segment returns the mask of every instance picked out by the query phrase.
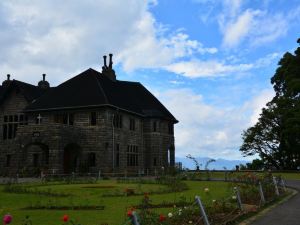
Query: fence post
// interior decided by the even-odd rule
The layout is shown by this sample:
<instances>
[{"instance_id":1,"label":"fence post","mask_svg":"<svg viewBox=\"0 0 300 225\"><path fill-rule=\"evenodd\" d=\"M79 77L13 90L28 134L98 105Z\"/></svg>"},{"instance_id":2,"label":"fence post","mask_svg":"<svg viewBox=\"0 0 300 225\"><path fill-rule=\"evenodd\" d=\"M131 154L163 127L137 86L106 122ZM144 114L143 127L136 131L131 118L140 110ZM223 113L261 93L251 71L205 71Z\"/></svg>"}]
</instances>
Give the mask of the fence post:
<instances>
[{"instance_id":1,"label":"fence post","mask_svg":"<svg viewBox=\"0 0 300 225\"><path fill-rule=\"evenodd\" d=\"M16 177L16 183L19 183L19 174L17 172Z\"/></svg>"},{"instance_id":2,"label":"fence post","mask_svg":"<svg viewBox=\"0 0 300 225\"><path fill-rule=\"evenodd\" d=\"M240 209L241 210L243 211L243 207L240 195L240 191L239 191L238 187L234 187L234 191L236 195L238 206Z\"/></svg>"},{"instance_id":3,"label":"fence post","mask_svg":"<svg viewBox=\"0 0 300 225\"><path fill-rule=\"evenodd\" d=\"M102 179L101 178L101 170L99 170L98 173L98 180Z\"/></svg>"},{"instance_id":4,"label":"fence post","mask_svg":"<svg viewBox=\"0 0 300 225\"><path fill-rule=\"evenodd\" d=\"M140 225L139 221L138 220L137 214L134 210L132 213L131 221L132 220L133 225Z\"/></svg>"},{"instance_id":5,"label":"fence post","mask_svg":"<svg viewBox=\"0 0 300 225\"><path fill-rule=\"evenodd\" d=\"M201 215L202 215L204 222L205 225L210 225L210 224L207 217L204 207L199 196L195 196L196 203L199 205Z\"/></svg>"},{"instance_id":6,"label":"fence post","mask_svg":"<svg viewBox=\"0 0 300 225\"><path fill-rule=\"evenodd\" d=\"M259 191L261 199L262 206L263 205L264 205L266 201L265 200L265 199L262 186L261 182L259 182Z\"/></svg>"},{"instance_id":7,"label":"fence post","mask_svg":"<svg viewBox=\"0 0 300 225\"><path fill-rule=\"evenodd\" d=\"M276 178L277 177L273 176L273 183L275 187L275 192L277 196L279 196L279 192L277 184Z\"/></svg>"},{"instance_id":8,"label":"fence post","mask_svg":"<svg viewBox=\"0 0 300 225\"><path fill-rule=\"evenodd\" d=\"M283 188L284 192L286 192L286 187L285 182L281 177L281 185Z\"/></svg>"}]
</instances>

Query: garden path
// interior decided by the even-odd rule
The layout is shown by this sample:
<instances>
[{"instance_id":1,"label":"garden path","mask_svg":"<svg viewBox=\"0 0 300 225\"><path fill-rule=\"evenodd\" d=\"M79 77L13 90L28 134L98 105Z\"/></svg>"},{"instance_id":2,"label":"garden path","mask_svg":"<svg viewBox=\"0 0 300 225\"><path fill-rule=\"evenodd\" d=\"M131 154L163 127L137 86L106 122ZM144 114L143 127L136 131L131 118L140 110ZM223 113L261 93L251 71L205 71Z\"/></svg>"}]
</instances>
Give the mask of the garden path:
<instances>
[{"instance_id":1,"label":"garden path","mask_svg":"<svg viewBox=\"0 0 300 225\"><path fill-rule=\"evenodd\" d=\"M299 225L300 223L300 180L291 180L287 181L287 186L298 190L299 192L294 196L286 202L276 207L261 217L251 224L252 225Z\"/></svg>"}]
</instances>

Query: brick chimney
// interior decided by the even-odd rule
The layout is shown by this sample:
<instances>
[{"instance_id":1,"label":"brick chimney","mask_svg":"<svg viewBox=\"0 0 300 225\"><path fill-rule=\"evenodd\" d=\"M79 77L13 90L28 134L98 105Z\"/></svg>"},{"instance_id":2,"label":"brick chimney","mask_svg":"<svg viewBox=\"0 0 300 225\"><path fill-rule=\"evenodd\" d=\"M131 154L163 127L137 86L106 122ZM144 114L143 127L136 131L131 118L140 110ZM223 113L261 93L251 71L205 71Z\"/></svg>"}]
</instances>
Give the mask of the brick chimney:
<instances>
[{"instance_id":1,"label":"brick chimney","mask_svg":"<svg viewBox=\"0 0 300 225\"><path fill-rule=\"evenodd\" d=\"M11 84L10 76L12 75L8 74L7 75L7 79L2 82L2 86L5 87L9 86L10 82Z\"/></svg>"},{"instance_id":2,"label":"brick chimney","mask_svg":"<svg viewBox=\"0 0 300 225\"><path fill-rule=\"evenodd\" d=\"M50 86L49 82L45 80L46 74L41 75L43 76L43 79L42 80L38 82L38 87L42 89L46 89L50 88Z\"/></svg>"},{"instance_id":3,"label":"brick chimney","mask_svg":"<svg viewBox=\"0 0 300 225\"><path fill-rule=\"evenodd\" d=\"M110 80L115 81L116 81L116 76L115 72L112 68L113 62L112 63L112 58L113 54L110 53L109 56L109 66L107 66L107 62L106 61L107 57L105 54L103 57L104 60L104 64L102 68L102 74L109 78Z\"/></svg>"}]
</instances>

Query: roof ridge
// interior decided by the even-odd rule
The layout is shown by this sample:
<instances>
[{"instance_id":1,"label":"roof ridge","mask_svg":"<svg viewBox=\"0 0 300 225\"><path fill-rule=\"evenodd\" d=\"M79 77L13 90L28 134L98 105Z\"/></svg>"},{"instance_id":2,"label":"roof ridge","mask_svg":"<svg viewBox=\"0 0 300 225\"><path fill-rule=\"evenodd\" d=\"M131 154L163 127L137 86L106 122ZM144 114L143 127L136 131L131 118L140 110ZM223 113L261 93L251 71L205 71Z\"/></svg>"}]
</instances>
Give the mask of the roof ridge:
<instances>
[{"instance_id":1,"label":"roof ridge","mask_svg":"<svg viewBox=\"0 0 300 225\"><path fill-rule=\"evenodd\" d=\"M108 103L108 99L107 96L102 87L100 82L99 81L97 77L97 74L94 73L94 77L100 90L104 97L105 101L105 103L109 104Z\"/></svg>"},{"instance_id":2,"label":"roof ridge","mask_svg":"<svg viewBox=\"0 0 300 225\"><path fill-rule=\"evenodd\" d=\"M33 87L38 88L36 85L25 82L18 80L14 79L11 81L17 83L15 84L20 84L27 85Z\"/></svg>"},{"instance_id":3,"label":"roof ridge","mask_svg":"<svg viewBox=\"0 0 300 225\"><path fill-rule=\"evenodd\" d=\"M140 88L141 87L149 94L154 98L161 107L174 117L174 119L178 122L177 120L170 112L158 99L158 98L153 95L145 86L140 83L139 84Z\"/></svg>"}]
</instances>

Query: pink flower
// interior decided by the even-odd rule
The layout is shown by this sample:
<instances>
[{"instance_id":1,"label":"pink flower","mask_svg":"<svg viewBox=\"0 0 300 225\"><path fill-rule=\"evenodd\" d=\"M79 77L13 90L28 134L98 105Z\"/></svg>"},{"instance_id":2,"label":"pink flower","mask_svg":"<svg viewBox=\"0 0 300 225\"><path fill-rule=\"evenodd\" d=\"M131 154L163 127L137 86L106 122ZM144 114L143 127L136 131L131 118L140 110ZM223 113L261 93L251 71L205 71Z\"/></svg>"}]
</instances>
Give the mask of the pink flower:
<instances>
[{"instance_id":1,"label":"pink flower","mask_svg":"<svg viewBox=\"0 0 300 225\"><path fill-rule=\"evenodd\" d=\"M12 216L9 214L8 214L3 217L3 221L4 225L9 224L10 224L12 220Z\"/></svg>"}]
</instances>

